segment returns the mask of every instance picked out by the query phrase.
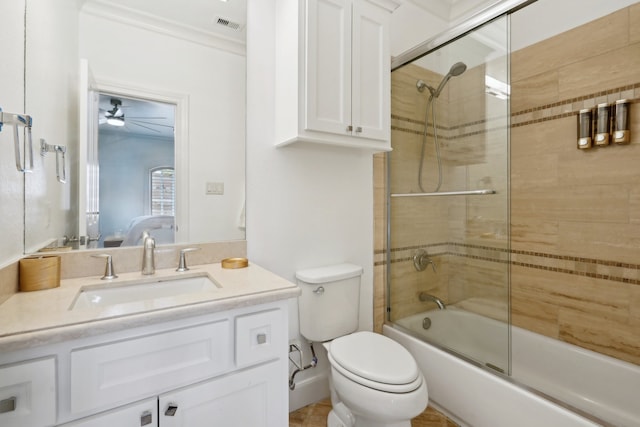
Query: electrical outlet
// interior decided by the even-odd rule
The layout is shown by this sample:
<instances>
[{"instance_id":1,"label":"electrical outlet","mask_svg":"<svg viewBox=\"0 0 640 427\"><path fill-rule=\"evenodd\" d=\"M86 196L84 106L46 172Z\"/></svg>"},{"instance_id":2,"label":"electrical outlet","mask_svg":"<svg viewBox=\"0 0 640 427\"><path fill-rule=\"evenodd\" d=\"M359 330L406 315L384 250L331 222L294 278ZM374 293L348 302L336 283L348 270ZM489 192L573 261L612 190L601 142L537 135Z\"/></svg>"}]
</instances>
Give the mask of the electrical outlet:
<instances>
[{"instance_id":1,"label":"electrical outlet","mask_svg":"<svg viewBox=\"0 0 640 427\"><path fill-rule=\"evenodd\" d=\"M224 193L224 183L220 182L207 182L206 185L206 195L223 195Z\"/></svg>"}]
</instances>

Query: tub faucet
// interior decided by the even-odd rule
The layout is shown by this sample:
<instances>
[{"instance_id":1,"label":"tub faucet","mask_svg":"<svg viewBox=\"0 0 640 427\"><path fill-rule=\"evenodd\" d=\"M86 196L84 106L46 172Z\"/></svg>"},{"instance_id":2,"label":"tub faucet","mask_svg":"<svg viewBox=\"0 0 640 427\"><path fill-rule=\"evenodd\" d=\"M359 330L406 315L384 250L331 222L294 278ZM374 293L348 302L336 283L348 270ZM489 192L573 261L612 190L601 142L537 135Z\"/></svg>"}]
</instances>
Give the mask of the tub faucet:
<instances>
[{"instance_id":1,"label":"tub faucet","mask_svg":"<svg viewBox=\"0 0 640 427\"><path fill-rule=\"evenodd\" d=\"M437 305L439 310L443 310L447 308L445 304L441 299L436 296L434 296L425 292L420 292L419 295L419 299L421 302L425 302L429 301L433 302Z\"/></svg>"},{"instance_id":2,"label":"tub faucet","mask_svg":"<svg viewBox=\"0 0 640 427\"><path fill-rule=\"evenodd\" d=\"M154 257L155 243L155 239L149 235L149 233L145 231L142 235L143 245L142 275L151 275L155 273L155 261Z\"/></svg>"}]
</instances>

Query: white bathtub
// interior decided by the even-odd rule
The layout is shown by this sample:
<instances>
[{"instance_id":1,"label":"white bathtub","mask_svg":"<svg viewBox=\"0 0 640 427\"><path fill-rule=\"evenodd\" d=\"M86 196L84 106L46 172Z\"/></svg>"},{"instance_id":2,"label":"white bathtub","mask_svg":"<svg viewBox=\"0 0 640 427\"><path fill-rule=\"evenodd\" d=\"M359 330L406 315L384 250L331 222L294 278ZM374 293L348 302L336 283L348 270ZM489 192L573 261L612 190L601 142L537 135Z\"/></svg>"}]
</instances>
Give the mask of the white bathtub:
<instances>
[{"instance_id":1,"label":"white bathtub","mask_svg":"<svg viewBox=\"0 0 640 427\"><path fill-rule=\"evenodd\" d=\"M414 337L393 326L385 325L384 334L403 344L414 355L427 380L430 398L435 405L452 416L461 424L476 427L547 426L560 427L609 425L619 427L640 427L640 367L515 327L511 327L512 346L511 379L498 375L452 355L414 336L451 346L464 353L473 354L476 361L508 370L508 329L504 323L450 306L445 310L434 310L402 319L396 323L413 332ZM421 323L427 315L431 320L431 328L424 330ZM577 409L573 411L554 403L554 399ZM524 384L551 397L547 399L540 393L519 385Z\"/></svg>"}]
</instances>

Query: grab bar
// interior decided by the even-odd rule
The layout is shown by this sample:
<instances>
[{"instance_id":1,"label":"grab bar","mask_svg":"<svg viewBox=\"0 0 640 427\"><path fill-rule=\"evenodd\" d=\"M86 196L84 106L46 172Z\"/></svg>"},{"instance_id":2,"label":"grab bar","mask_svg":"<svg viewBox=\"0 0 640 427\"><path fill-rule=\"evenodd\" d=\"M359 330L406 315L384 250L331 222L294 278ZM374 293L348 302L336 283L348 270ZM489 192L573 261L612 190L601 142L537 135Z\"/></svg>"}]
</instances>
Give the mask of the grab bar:
<instances>
[{"instance_id":1,"label":"grab bar","mask_svg":"<svg viewBox=\"0 0 640 427\"><path fill-rule=\"evenodd\" d=\"M421 197L444 196L451 196L474 195L486 195L497 194L496 190L490 189L482 189L478 190L469 190L459 191L441 192L419 193L397 193L389 195L392 197Z\"/></svg>"},{"instance_id":2,"label":"grab bar","mask_svg":"<svg viewBox=\"0 0 640 427\"><path fill-rule=\"evenodd\" d=\"M56 173L58 182L62 183L66 183L66 164L65 159L66 147L58 145L51 145L47 143L44 139L40 139L40 154L43 158L48 152L56 152ZM62 177L60 171L60 163L59 159L60 155L62 159Z\"/></svg>"},{"instance_id":3,"label":"grab bar","mask_svg":"<svg viewBox=\"0 0 640 427\"><path fill-rule=\"evenodd\" d=\"M32 134L31 130L33 121L29 115L25 115L9 113L3 113L0 107L0 132L3 125L13 125L14 129L13 135L16 167L19 172L28 173L32 171L33 167L33 157ZM26 152L23 166L22 162L22 155L20 151L19 133L18 130L19 127L24 127L27 133L28 141L29 166L27 168L27 163ZM27 150L27 141L25 141L25 150Z\"/></svg>"}]
</instances>

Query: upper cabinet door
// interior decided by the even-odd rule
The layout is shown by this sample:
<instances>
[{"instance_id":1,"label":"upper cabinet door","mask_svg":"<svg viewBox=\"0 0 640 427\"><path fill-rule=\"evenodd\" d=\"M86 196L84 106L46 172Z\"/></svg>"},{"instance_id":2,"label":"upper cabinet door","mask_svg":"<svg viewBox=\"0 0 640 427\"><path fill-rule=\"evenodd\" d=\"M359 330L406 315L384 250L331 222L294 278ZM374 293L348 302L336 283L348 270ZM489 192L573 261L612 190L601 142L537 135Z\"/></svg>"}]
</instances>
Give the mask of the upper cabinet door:
<instances>
[{"instance_id":1,"label":"upper cabinet door","mask_svg":"<svg viewBox=\"0 0 640 427\"><path fill-rule=\"evenodd\" d=\"M340 134L350 134L351 116L351 25L352 15L351 0L307 0L306 27L306 37L307 49L305 69L306 73L306 96L305 129Z\"/></svg>"},{"instance_id":2,"label":"upper cabinet door","mask_svg":"<svg viewBox=\"0 0 640 427\"><path fill-rule=\"evenodd\" d=\"M364 0L355 0L353 4L352 55L352 123L355 135L378 140L390 140L390 67L389 12Z\"/></svg>"}]
</instances>

